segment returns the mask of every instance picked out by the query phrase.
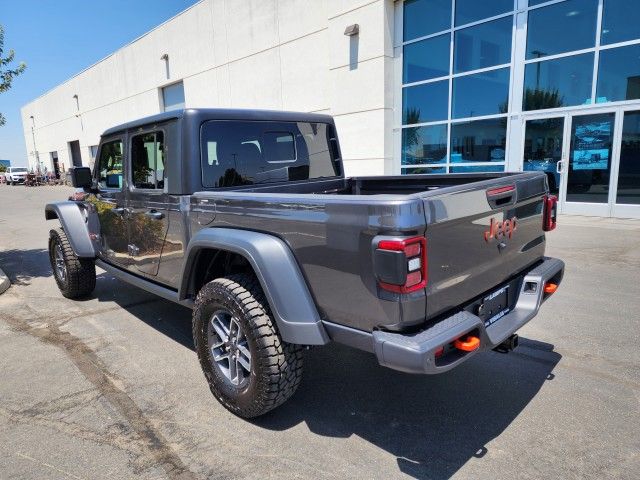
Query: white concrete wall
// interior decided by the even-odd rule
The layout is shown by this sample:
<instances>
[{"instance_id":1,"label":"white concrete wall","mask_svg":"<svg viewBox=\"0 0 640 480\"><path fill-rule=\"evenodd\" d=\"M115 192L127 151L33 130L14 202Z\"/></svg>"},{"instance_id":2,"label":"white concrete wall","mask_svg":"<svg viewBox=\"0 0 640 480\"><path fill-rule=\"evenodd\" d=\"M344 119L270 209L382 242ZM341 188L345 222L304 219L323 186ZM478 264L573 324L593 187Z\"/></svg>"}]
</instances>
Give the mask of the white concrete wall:
<instances>
[{"instance_id":1,"label":"white concrete wall","mask_svg":"<svg viewBox=\"0 0 640 480\"><path fill-rule=\"evenodd\" d=\"M90 164L89 147L98 143L101 132L112 126L161 111L160 87L183 80L186 107L225 107L278 109L328 113L335 117L341 141L346 173L350 175L397 174L393 159L393 0L204 0L23 107L22 117L28 152L35 151L31 133L32 115L40 161L51 168L49 151L58 151L59 162L67 168L72 164L68 142L79 139L84 165ZM345 37L344 28L354 23L361 25L358 37ZM161 56L169 54L169 77ZM29 155L30 166L35 164L34 155ZM78 95L79 109L73 95Z\"/></svg>"}]
</instances>

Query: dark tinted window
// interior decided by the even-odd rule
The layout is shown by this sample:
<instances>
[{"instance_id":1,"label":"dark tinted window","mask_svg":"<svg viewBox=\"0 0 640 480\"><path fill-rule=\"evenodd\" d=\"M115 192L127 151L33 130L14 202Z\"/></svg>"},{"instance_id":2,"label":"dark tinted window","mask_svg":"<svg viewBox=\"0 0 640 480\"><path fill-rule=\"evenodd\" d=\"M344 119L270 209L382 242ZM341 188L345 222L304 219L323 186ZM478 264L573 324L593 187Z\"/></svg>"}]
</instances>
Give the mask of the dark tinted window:
<instances>
[{"instance_id":1,"label":"dark tinted window","mask_svg":"<svg viewBox=\"0 0 640 480\"><path fill-rule=\"evenodd\" d=\"M447 34L405 45L403 51L403 83L410 83L448 75L450 58L450 34Z\"/></svg>"},{"instance_id":2,"label":"dark tinted window","mask_svg":"<svg viewBox=\"0 0 640 480\"><path fill-rule=\"evenodd\" d=\"M506 130L506 118L498 118L496 119L480 120L471 122L457 123L452 124L451 129L451 162L455 163L460 162L505 162Z\"/></svg>"},{"instance_id":3,"label":"dark tinted window","mask_svg":"<svg viewBox=\"0 0 640 480\"><path fill-rule=\"evenodd\" d=\"M404 24L404 39L405 41L439 32L451 28L451 10L452 0L406 0L404 3L403 26Z\"/></svg>"},{"instance_id":4,"label":"dark tinted window","mask_svg":"<svg viewBox=\"0 0 640 480\"><path fill-rule=\"evenodd\" d=\"M598 77L596 101L600 103L604 102L628 100L636 99L640 98L640 45L633 45L631 46L602 50L600 53Z\"/></svg>"},{"instance_id":5,"label":"dark tinted window","mask_svg":"<svg viewBox=\"0 0 640 480\"><path fill-rule=\"evenodd\" d=\"M476 74L463 76L454 78L453 85L453 95L452 118L461 118L506 113L508 105L509 85L509 67Z\"/></svg>"},{"instance_id":6,"label":"dark tinted window","mask_svg":"<svg viewBox=\"0 0 640 480\"><path fill-rule=\"evenodd\" d=\"M510 63L511 59L512 27L512 17L504 18L456 31L454 46L454 73L484 68L496 65Z\"/></svg>"},{"instance_id":7,"label":"dark tinted window","mask_svg":"<svg viewBox=\"0 0 640 480\"><path fill-rule=\"evenodd\" d=\"M103 144L100 149L100 157L97 165L97 169L98 184L100 188L122 188L123 160L122 140L114 140Z\"/></svg>"},{"instance_id":8,"label":"dark tinted window","mask_svg":"<svg viewBox=\"0 0 640 480\"><path fill-rule=\"evenodd\" d=\"M571 0L529 11L527 30L527 46L526 59L532 59L587 48L594 47L595 43L598 0Z\"/></svg>"},{"instance_id":9,"label":"dark tinted window","mask_svg":"<svg viewBox=\"0 0 640 480\"><path fill-rule=\"evenodd\" d=\"M439 163L445 163L447 150L447 124L408 128L402 129L402 165L409 165Z\"/></svg>"},{"instance_id":10,"label":"dark tinted window","mask_svg":"<svg viewBox=\"0 0 640 480\"><path fill-rule=\"evenodd\" d=\"M603 19L601 38L601 44L608 44L637 39L640 38L640 2L637 0L604 0Z\"/></svg>"},{"instance_id":11,"label":"dark tinted window","mask_svg":"<svg viewBox=\"0 0 640 480\"><path fill-rule=\"evenodd\" d=\"M443 120L447 120L448 111L449 81L445 80L408 87L403 89L403 124L411 124Z\"/></svg>"},{"instance_id":12,"label":"dark tinted window","mask_svg":"<svg viewBox=\"0 0 640 480\"><path fill-rule=\"evenodd\" d=\"M209 121L203 125L201 135L202 163L203 184L208 187L225 187L339 176L333 128L328 124L314 123L229 121Z\"/></svg>"},{"instance_id":13,"label":"dark tinted window","mask_svg":"<svg viewBox=\"0 0 640 480\"><path fill-rule=\"evenodd\" d=\"M634 111L632 112L625 112L621 144L617 196L617 203L624 204L633 204L640 205L640 112Z\"/></svg>"},{"instance_id":14,"label":"dark tinted window","mask_svg":"<svg viewBox=\"0 0 640 480\"><path fill-rule=\"evenodd\" d=\"M472 0L456 0L455 24L458 26L488 18L513 10L514 4L514 0L492 0L488 1Z\"/></svg>"},{"instance_id":15,"label":"dark tinted window","mask_svg":"<svg viewBox=\"0 0 640 480\"><path fill-rule=\"evenodd\" d=\"M592 53L578 55L527 64L525 68L525 88L523 102L523 110L534 110L586 104L591 103L591 95L594 55Z\"/></svg>"},{"instance_id":16,"label":"dark tinted window","mask_svg":"<svg viewBox=\"0 0 640 480\"><path fill-rule=\"evenodd\" d=\"M165 172L164 161L164 148L163 133L160 131L142 134L132 137L131 144L132 181L135 188L146 189L163 189L164 185Z\"/></svg>"}]
</instances>

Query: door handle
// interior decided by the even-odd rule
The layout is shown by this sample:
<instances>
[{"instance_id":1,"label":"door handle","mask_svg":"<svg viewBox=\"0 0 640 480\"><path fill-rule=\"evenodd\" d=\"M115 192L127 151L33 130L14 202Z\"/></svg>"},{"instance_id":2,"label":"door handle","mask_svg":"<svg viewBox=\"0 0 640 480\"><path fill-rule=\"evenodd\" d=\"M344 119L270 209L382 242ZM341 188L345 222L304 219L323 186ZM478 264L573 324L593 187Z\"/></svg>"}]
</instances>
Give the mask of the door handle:
<instances>
[{"instance_id":1,"label":"door handle","mask_svg":"<svg viewBox=\"0 0 640 480\"><path fill-rule=\"evenodd\" d=\"M560 174L562 173L563 163L563 161L558 161L556 165L556 172Z\"/></svg>"},{"instance_id":2,"label":"door handle","mask_svg":"<svg viewBox=\"0 0 640 480\"><path fill-rule=\"evenodd\" d=\"M164 218L164 214L161 212L156 211L152 210L145 213L145 216L157 220Z\"/></svg>"},{"instance_id":3,"label":"door handle","mask_svg":"<svg viewBox=\"0 0 640 480\"><path fill-rule=\"evenodd\" d=\"M117 207L112 209L111 208L111 212L117 215L119 215L121 216L125 214L127 210L123 207Z\"/></svg>"}]
</instances>

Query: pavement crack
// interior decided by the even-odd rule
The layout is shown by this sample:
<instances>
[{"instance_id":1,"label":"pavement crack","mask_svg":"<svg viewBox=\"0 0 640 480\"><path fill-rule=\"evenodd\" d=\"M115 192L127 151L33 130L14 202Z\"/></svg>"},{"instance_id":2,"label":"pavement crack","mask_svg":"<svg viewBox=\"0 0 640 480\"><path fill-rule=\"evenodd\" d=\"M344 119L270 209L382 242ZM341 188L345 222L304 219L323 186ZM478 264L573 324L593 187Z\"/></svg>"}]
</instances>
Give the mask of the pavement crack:
<instances>
[{"instance_id":1,"label":"pavement crack","mask_svg":"<svg viewBox=\"0 0 640 480\"><path fill-rule=\"evenodd\" d=\"M125 418L132 429L141 440L142 450L150 462L144 462L161 466L169 478L183 480L199 478L183 462L164 437L151 423L140 408L127 393L117 386L112 379L116 376L109 372L107 368L94 351L89 348L82 340L68 332L61 331L58 325L49 323L44 326L33 326L12 318L4 318L13 329L30 335L45 343L55 346L63 350L71 361L82 374L119 413Z\"/></svg>"}]
</instances>

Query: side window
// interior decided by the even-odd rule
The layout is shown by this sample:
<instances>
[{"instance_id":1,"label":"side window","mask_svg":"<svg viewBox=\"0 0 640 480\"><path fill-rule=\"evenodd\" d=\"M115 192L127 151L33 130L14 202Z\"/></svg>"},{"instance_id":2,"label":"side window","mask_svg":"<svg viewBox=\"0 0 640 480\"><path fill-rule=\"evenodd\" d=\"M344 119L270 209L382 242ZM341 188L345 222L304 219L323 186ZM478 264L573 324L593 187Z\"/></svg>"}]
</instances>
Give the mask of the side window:
<instances>
[{"instance_id":1,"label":"side window","mask_svg":"<svg viewBox=\"0 0 640 480\"><path fill-rule=\"evenodd\" d=\"M100 151L100 156L97 167L98 177L98 184L99 188L122 188L123 162L123 145L121 140L115 140L102 144Z\"/></svg>"},{"instance_id":2,"label":"side window","mask_svg":"<svg viewBox=\"0 0 640 480\"><path fill-rule=\"evenodd\" d=\"M163 132L159 131L133 136L131 142L131 160L133 185L139 189L163 189L165 178L165 150L164 145Z\"/></svg>"}]
</instances>

